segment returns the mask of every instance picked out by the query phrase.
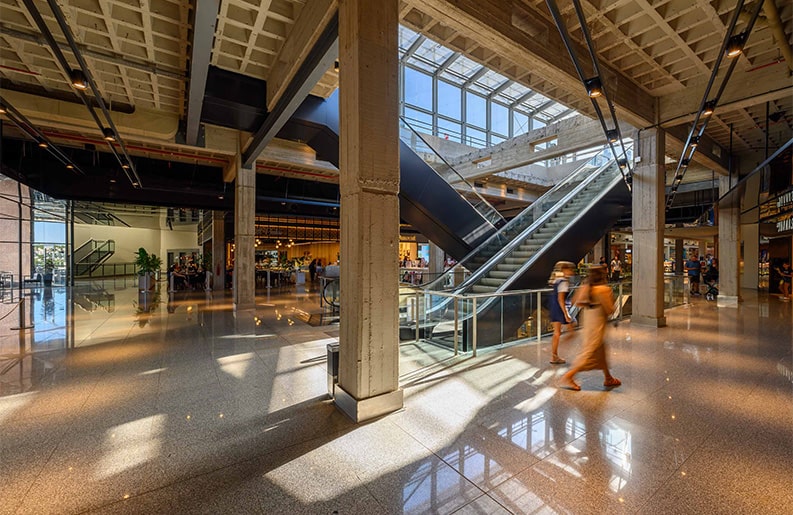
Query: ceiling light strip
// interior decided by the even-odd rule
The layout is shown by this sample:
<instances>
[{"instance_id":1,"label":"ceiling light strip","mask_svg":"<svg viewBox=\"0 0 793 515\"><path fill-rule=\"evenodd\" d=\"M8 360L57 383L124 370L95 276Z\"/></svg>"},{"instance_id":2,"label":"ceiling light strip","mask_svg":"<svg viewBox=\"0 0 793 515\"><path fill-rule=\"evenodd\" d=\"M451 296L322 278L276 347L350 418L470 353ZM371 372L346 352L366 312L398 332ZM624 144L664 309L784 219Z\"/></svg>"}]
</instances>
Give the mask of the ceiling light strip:
<instances>
[{"instance_id":1,"label":"ceiling light strip","mask_svg":"<svg viewBox=\"0 0 793 515\"><path fill-rule=\"evenodd\" d=\"M724 91L734 69L737 64L740 53L730 55L731 61L729 66L721 81L720 85L715 96L711 98L709 94L718 74L721 63L728 50L734 43L736 36L740 36L741 50L744 46L763 6L763 1L758 2L746 27L743 32L737 35L733 34L740 14L743 10L744 0L739 0L730 22L715 62L698 111L692 124L682 150L674 176L671 188L666 200L666 211L671 208L675 196L687 169L703 137L707 126L712 117L719 100ZM699 124L701 118L705 120Z\"/></svg>"},{"instance_id":2,"label":"ceiling light strip","mask_svg":"<svg viewBox=\"0 0 793 515\"><path fill-rule=\"evenodd\" d=\"M598 63L597 57L579 1L573 0L575 10L584 35L592 63L595 76L587 77L579 60L566 25L555 0L546 0L547 5L570 56L579 78L584 86L599 120L608 144L619 165L622 177L629 191L631 190L632 170L623 139L620 133L613 105L602 82L602 76ZM609 129L597 100L600 96L607 102L615 129ZM618 153L613 145L618 141L622 152Z\"/></svg>"}]
</instances>

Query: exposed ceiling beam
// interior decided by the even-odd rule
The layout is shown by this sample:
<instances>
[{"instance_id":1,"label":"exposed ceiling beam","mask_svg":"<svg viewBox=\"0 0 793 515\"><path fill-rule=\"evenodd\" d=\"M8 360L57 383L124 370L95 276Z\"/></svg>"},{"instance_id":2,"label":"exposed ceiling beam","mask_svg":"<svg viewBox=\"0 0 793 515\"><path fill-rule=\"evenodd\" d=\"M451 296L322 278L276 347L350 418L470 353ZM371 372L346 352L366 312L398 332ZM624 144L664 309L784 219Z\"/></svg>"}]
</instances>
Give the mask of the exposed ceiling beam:
<instances>
[{"instance_id":1,"label":"exposed ceiling beam","mask_svg":"<svg viewBox=\"0 0 793 515\"><path fill-rule=\"evenodd\" d=\"M309 7L305 7L300 13L278 54L267 77L267 106L268 112L274 110L276 105L286 93L286 89L293 83L293 79L308 58L309 53L313 52L324 32L333 19L337 18L338 6L338 0L312 0ZM333 61L321 72L325 72L333 65ZM314 84L320 81L317 79Z\"/></svg>"},{"instance_id":2,"label":"exposed ceiling beam","mask_svg":"<svg viewBox=\"0 0 793 515\"><path fill-rule=\"evenodd\" d=\"M251 167L267 145L281 129L309 94L313 88L338 57L338 16L336 12L331 18L326 26L282 93L261 126L256 132L244 151L242 157L242 167Z\"/></svg>"},{"instance_id":3,"label":"exposed ceiling beam","mask_svg":"<svg viewBox=\"0 0 793 515\"><path fill-rule=\"evenodd\" d=\"M220 2L219 0L197 0L196 5L193 29L192 52L190 62L190 76L187 108L186 141L188 145L196 145L198 140L201 112L205 93L206 85Z\"/></svg>"}]
</instances>

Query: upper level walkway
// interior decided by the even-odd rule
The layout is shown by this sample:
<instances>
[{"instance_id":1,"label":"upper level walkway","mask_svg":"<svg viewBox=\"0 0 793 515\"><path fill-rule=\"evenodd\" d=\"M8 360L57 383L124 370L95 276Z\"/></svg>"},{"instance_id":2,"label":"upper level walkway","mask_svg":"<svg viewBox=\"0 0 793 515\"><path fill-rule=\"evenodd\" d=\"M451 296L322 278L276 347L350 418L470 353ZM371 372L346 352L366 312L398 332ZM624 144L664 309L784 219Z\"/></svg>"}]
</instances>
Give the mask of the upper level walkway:
<instances>
[{"instance_id":1,"label":"upper level walkway","mask_svg":"<svg viewBox=\"0 0 793 515\"><path fill-rule=\"evenodd\" d=\"M314 287L283 289L258 297L255 313L233 315L230 298L222 292L188 292L143 299L131 278L35 292L28 307L36 326L21 333L10 329L19 322L10 298L1 308L0 359L0 513L178 513L494 513L788 513L793 503L793 355L793 304L747 290L738 309L718 308L703 298L667 311L668 328L633 327L629 320L607 330L612 370L624 386L605 392L600 372L580 374L580 393L555 388L564 367L549 365L549 340L453 358L441 350L412 343L401 346L401 374L406 409L367 424L354 425L327 400L326 344L337 339L338 327L304 323L320 310ZM580 337L561 344L561 354L570 360L581 346ZM67 309L67 293L79 303Z\"/></svg>"}]
</instances>

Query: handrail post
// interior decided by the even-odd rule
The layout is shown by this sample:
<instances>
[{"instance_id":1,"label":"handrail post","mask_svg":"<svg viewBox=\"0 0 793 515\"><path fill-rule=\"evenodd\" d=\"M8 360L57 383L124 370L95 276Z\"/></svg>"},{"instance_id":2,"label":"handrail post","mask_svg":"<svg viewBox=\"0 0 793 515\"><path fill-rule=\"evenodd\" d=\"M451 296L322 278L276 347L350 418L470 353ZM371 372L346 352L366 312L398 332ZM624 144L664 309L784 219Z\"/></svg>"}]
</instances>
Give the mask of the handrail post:
<instances>
[{"instance_id":1,"label":"handrail post","mask_svg":"<svg viewBox=\"0 0 793 515\"><path fill-rule=\"evenodd\" d=\"M415 336L415 341L418 342L420 338L419 339L420 334L419 319L419 306L418 308L419 300L419 292L416 292L415 296L414 309L414 320L416 325Z\"/></svg>"},{"instance_id":2,"label":"handrail post","mask_svg":"<svg viewBox=\"0 0 793 515\"><path fill-rule=\"evenodd\" d=\"M472 312L473 316L472 329L472 356L476 358L477 352L477 298L473 296L472 303Z\"/></svg>"},{"instance_id":3,"label":"handrail post","mask_svg":"<svg viewBox=\"0 0 793 515\"><path fill-rule=\"evenodd\" d=\"M622 321L623 315L623 283L621 282L619 283L618 284L618 297L619 301L618 310L618 320Z\"/></svg>"},{"instance_id":4,"label":"handrail post","mask_svg":"<svg viewBox=\"0 0 793 515\"><path fill-rule=\"evenodd\" d=\"M454 311L454 337L453 335L454 352L455 356L458 355L459 335L458 328L459 330L459 298L456 294L453 301Z\"/></svg>"},{"instance_id":5,"label":"handrail post","mask_svg":"<svg viewBox=\"0 0 793 515\"><path fill-rule=\"evenodd\" d=\"M541 291L537 291L537 315L536 319L537 329L537 342L539 343L541 340L542 331L541 326L542 328L541 309Z\"/></svg>"}]
</instances>

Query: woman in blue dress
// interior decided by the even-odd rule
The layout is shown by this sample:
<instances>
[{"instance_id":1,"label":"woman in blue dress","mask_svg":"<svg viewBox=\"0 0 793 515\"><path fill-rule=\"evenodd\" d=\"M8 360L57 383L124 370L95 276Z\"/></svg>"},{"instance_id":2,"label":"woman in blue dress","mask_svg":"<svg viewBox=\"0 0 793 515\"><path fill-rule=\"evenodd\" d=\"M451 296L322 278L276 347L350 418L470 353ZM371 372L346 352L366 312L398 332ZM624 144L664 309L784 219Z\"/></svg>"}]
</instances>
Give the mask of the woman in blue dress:
<instances>
[{"instance_id":1,"label":"woman in blue dress","mask_svg":"<svg viewBox=\"0 0 793 515\"><path fill-rule=\"evenodd\" d=\"M567 362L557 354L563 325L571 324L572 320L568 310L569 305L567 301L568 292L570 291L569 278L575 274L575 267L574 263L566 261L560 261L555 264L554 269L549 279L549 284L553 289L549 304L550 316L553 328L551 364L563 364ZM569 327L567 331L569 333L571 329Z\"/></svg>"}]
</instances>

